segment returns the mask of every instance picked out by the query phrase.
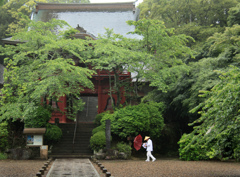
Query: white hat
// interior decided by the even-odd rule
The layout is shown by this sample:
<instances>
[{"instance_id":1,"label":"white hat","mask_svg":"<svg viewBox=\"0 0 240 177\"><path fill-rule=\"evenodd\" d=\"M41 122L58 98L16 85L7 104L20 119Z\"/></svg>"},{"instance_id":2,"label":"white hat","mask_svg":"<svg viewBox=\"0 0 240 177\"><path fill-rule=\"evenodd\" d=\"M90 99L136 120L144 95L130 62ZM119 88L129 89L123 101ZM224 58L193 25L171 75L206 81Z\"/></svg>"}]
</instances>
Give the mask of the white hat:
<instances>
[{"instance_id":1,"label":"white hat","mask_svg":"<svg viewBox=\"0 0 240 177\"><path fill-rule=\"evenodd\" d=\"M150 137L149 136L145 136L144 141L149 139Z\"/></svg>"}]
</instances>

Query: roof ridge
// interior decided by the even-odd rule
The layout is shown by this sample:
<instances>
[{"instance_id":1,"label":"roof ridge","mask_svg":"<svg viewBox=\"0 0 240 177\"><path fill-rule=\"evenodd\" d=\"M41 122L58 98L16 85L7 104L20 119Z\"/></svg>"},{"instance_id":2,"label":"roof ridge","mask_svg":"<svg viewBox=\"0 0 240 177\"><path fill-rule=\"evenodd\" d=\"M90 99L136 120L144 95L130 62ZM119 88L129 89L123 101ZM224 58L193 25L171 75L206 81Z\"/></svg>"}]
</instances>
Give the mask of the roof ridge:
<instances>
[{"instance_id":1,"label":"roof ridge","mask_svg":"<svg viewBox=\"0 0 240 177\"><path fill-rule=\"evenodd\" d=\"M78 3L79 4L73 3L69 4L57 3L37 3L36 8L36 12L38 12L38 10L45 10L49 9L54 10L66 10L70 9L81 10L87 11L88 10L99 10L97 11L106 10L130 10L135 11L135 2L125 2L123 3L93 3L85 4L87 3L82 4Z\"/></svg>"}]
</instances>

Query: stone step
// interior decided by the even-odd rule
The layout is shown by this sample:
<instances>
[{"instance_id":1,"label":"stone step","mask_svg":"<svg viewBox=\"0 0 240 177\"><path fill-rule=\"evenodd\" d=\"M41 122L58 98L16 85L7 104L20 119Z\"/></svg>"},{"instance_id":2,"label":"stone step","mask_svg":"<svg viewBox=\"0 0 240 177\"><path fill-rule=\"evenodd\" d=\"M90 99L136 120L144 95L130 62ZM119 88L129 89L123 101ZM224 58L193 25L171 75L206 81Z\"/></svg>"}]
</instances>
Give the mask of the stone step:
<instances>
[{"instance_id":1,"label":"stone step","mask_svg":"<svg viewBox=\"0 0 240 177\"><path fill-rule=\"evenodd\" d=\"M71 153L69 154L53 154L49 155L49 158L59 158L57 159L62 158L91 158L92 154L83 154L75 153Z\"/></svg>"},{"instance_id":2,"label":"stone step","mask_svg":"<svg viewBox=\"0 0 240 177\"><path fill-rule=\"evenodd\" d=\"M60 154L65 153L73 153L73 151L77 153L92 153L92 150L90 149L82 149L73 148L69 149L64 149L66 150L61 149L56 152L52 152L51 154L57 154L62 153Z\"/></svg>"},{"instance_id":3,"label":"stone step","mask_svg":"<svg viewBox=\"0 0 240 177\"><path fill-rule=\"evenodd\" d=\"M52 153L48 155L53 155L68 154L93 154L93 151L81 150L70 150L68 151L60 151L56 153Z\"/></svg>"},{"instance_id":4,"label":"stone step","mask_svg":"<svg viewBox=\"0 0 240 177\"><path fill-rule=\"evenodd\" d=\"M76 125L79 127L96 127L96 124L92 123L81 123L81 122ZM74 123L61 123L57 125L60 127L64 127L62 128L67 127L75 127L76 124Z\"/></svg>"},{"instance_id":5,"label":"stone step","mask_svg":"<svg viewBox=\"0 0 240 177\"><path fill-rule=\"evenodd\" d=\"M76 134L74 135L79 136L88 136L92 135L92 132L88 131L90 132L76 132ZM64 136L72 136L75 134L73 133L63 133Z\"/></svg>"},{"instance_id":6,"label":"stone step","mask_svg":"<svg viewBox=\"0 0 240 177\"><path fill-rule=\"evenodd\" d=\"M71 149L67 150L59 150L56 152L49 153L52 155L55 154L68 154L66 153L70 154L73 153L77 153L82 154L89 153L93 154L93 151L92 150L84 149L79 149L81 150L77 149Z\"/></svg>"},{"instance_id":7,"label":"stone step","mask_svg":"<svg viewBox=\"0 0 240 177\"><path fill-rule=\"evenodd\" d=\"M81 137L80 138L88 137L88 138L92 136L92 133L76 133L75 138L79 137L77 138ZM74 135L74 134L71 135L67 134L63 134L61 139L69 139L69 138L73 139Z\"/></svg>"},{"instance_id":8,"label":"stone step","mask_svg":"<svg viewBox=\"0 0 240 177\"><path fill-rule=\"evenodd\" d=\"M93 152L90 148L89 146L90 144L90 139L92 135L92 131L96 126L95 124L91 123L78 123L77 126L74 144L74 151L75 155L84 154L93 154ZM75 124L59 124L59 126L62 130L63 135L61 139L58 143L53 146L51 155L64 155L62 154L71 155L73 152L73 140L75 128Z\"/></svg>"},{"instance_id":9,"label":"stone step","mask_svg":"<svg viewBox=\"0 0 240 177\"><path fill-rule=\"evenodd\" d=\"M73 144L75 147L90 147L89 144L90 143L80 143L76 144L75 142L75 144L71 143L60 143L55 146L53 146L54 149L58 149L61 148L65 149L72 148Z\"/></svg>"}]
</instances>

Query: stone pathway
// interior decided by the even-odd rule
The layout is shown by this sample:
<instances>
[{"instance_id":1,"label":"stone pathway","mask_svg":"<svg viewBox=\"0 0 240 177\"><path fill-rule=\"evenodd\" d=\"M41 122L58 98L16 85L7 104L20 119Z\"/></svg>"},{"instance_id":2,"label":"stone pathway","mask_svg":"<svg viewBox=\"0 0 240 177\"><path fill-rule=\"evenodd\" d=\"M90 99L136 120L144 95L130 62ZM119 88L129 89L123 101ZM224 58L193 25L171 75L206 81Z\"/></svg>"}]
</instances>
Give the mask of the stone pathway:
<instances>
[{"instance_id":1,"label":"stone pathway","mask_svg":"<svg viewBox=\"0 0 240 177\"><path fill-rule=\"evenodd\" d=\"M53 163L53 164L47 175L47 177L88 177L100 177L98 173L92 164L89 159L56 159Z\"/></svg>"}]
</instances>

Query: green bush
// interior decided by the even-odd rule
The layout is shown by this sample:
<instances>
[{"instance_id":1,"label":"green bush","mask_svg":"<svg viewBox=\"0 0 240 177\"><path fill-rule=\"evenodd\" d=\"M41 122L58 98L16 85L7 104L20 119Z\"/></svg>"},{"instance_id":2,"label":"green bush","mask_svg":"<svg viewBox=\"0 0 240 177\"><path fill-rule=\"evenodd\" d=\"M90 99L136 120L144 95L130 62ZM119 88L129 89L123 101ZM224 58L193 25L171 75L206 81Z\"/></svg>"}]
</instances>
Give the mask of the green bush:
<instances>
[{"instance_id":1,"label":"green bush","mask_svg":"<svg viewBox=\"0 0 240 177\"><path fill-rule=\"evenodd\" d=\"M197 143L196 144L194 143L191 144L190 142L197 142L192 139L195 138L193 134L183 134L183 135L179 141L178 143L179 145L179 158L182 160L190 161L193 160L195 161L200 160L205 160L209 158L206 155L207 151L203 148L203 146Z\"/></svg>"},{"instance_id":2,"label":"green bush","mask_svg":"<svg viewBox=\"0 0 240 177\"><path fill-rule=\"evenodd\" d=\"M106 145L106 140L105 131L100 131L96 133L92 136L91 137L90 142L90 146L92 150L99 151L99 150L104 148Z\"/></svg>"},{"instance_id":3,"label":"green bush","mask_svg":"<svg viewBox=\"0 0 240 177\"><path fill-rule=\"evenodd\" d=\"M121 142L120 141L117 145L117 150L120 152L125 152L123 153L127 154L128 158L129 157L131 156L131 152L132 150L131 146L125 143Z\"/></svg>"},{"instance_id":4,"label":"green bush","mask_svg":"<svg viewBox=\"0 0 240 177\"><path fill-rule=\"evenodd\" d=\"M107 112L109 111L98 114L97 115L94 121L94 122L97 126L101 125L101 121L104 116L110 112Z\"/></svg>"},{"instance_id":5,"label":"green bush","mask_svg":"<svg viewBox=\"0 0 240 177\"><path fill-rule=\"evenodd\" d=\"M132 106L132 105L127 106L116 111L112 114L105 114L101 121L102 124L105 125L105 120L110 119L111 121L111 132L121 138L126 138L129 136L135 137L137 135L141 133L142 134L148 135L154 139L156 139L160 137L161 136L161 132L164 126L164 119L162 115L164 108L165 107L163 103L149 102L145 103L140 103L142 104Z\"/></svg>"},{"instance_id":6,"label":"green bush","mask_svg":"<svg viewBox=\"0 0 240 177\"><path fill-rule=\"evenodd\" d=\"M92 130L92 135L93 135L98 132L101 131L105 131L105 126L103 125L101 125L97 127Z\"/></svg>"},{"instance_id":7,"label":"green bush","mask_svg":"<svg viewBox=\"0 0 240 177\"><path fill-rule=\"evenodd\" d=\"M0 160L8 159L7 158L7 154L3 153L0 153Z\"/></svg>"},{"instance_id":8,"label":"green bush","mask_svg":"<svg viewBox=\"0 0 240 177\"><path fill-rule=\"evenodd\" d=\"M7 122L3 122L1 123L0 124L0 152L4 152L8 147L9 146L8 141L8 124Z\"/></svg>"},{"instance_id":9,"label":"green bush","mask_svg":"<svg viewBox=\"0 0 240 177\"><path fill-rule=\"evenodd\" d=\"M48 144L54 143L61 139L62 135L62 131L58 126L50 124L49 122L46 126L46 132L44 136L45 139Z\"/></svg>"}]
</instances>

